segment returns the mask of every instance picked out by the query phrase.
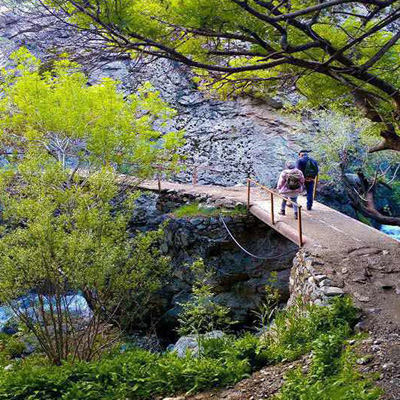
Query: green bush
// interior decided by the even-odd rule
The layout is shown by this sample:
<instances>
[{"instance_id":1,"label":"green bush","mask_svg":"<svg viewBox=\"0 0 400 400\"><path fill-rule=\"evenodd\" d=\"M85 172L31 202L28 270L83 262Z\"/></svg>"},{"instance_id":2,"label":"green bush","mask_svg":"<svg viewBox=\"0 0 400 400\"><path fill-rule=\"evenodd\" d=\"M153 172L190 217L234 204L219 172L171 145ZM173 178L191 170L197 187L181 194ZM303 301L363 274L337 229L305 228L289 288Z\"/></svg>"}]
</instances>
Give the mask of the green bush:
<instances>
[{"instance_id":1,"label":"green bush","mask_svg":"<svg viewBox=\"0 0 400 400\"><path fill-rule=\"evenodd\" d=\"M178 304L183 308L178 319L180 326L178 332L181 336L194 334L197 335L217 330L228 331L231 326L235 324L230 317L230 310L228 307L221 305L214 301L214 297L213 288L210 282L213 276L213 272L207 271L202 259L198 259L190 267L194 275L194 282L192 286L192 297L188 302Z\"/></svg>"},{"instance_id":2,"label":"green bush","mask_svg":"<svg viewBox=\"0 0 400 400\"><path fill-rule=\"evenodd\" d=\"M11 336L4 333L0 333L0 366L8 364L10 359L21 356L26 349L26 343L16 336Z\"/></svg>"},{"instance_id":3,"label":"green bush","mask_svg":"<svg viewBox=\"0 0 400 400\"><path fill-rule=\"evenodd\" d=\"M273 326L264 336L263 344L260 349L264 356L274 362L279 362L289 360L294 360L311 350L313 342L322 335L336 330L341 328L343 337L349 336L354 325L357 319L357 310L353 307L351 299L347 298L336 298L332 300L330 307L319 307L312 305L305 305L299 302L297 305L281 311L276 314Z\"/></svg>"},{"instance_id":4,"label":"green bush","mask_svg":"<svg viewBox=\"0 0 400 400\"><path fill-rule=\"evenodd\" d=\"M204 217L216 217L220 214L228 215L232 216L241 215L245 215L246 211L245 207L241 206L237 206L233 209L219 208L214 207L210 208L203 207L200 202L192 202L194 203L185 204L174 210L173 213L176 217L180 218L201 216Z\"/></svg>"},{"instance_id":5,"label":"green bush","mask_svg":"<svg viewBox=\"0 0 400 400\"><path fill-rule=\"evenodd\" d=\"M340 333L327 336L314 345L312 363L309 372L305 374L299 369L289 372L286 377L285 382L280 394L273 398L276 400L378 400L382 392L379 388L374 387L372 379L363 377L357 370L354 349L348 348L343 351L343 342Z\"/></svg>"},{"instance_id":6,"label":"green bush","mask_svg":"<svg viewBox=\"0 0 400 400\"><path fill-rule=\"evenodd\" d=\"M15 400L24 399L63 399L74 400L83 399L87 400L110 399L152 399L156 396L182 392L197 391L218 386L225 386L236 382L249 375L250 369L249 362L245 359L239 359L233 355L195 358L189 355L185 358L179 358L175 353L153 354L144 350L135 349L125 353L108 357L98 362L87 363L81 362L74 364L66 363L59 367L44 367L22 363L13 370L0 372L0 399L11 399Z\"/></svg>"},{"instance_id":7,"label":"green bush","mask_svg":"<svg viewBox=\"0 0 400 400\"><path fill-rule=\"evenodd\" d=\"M269 349L271 354L277 359L284 357L293 358L303 352L312 352L312 361L307 373L303 373L300 368L288 373L281 391L274 399L279 400L378 400L381 392L378 388L374 387L372 379L363 377L357 370L356 360L357 356L355 349L347 345L346 340L351 335L351 330L357 319L357 312L349 298L334 299L330 307L307 307L302 316L295 318L292 310L286 311L287 315L286 322L282 316L277 323L277 330L278 338ZM283 323L290 324L290 329L284 330Z\"/></svg>"}]
</instances>

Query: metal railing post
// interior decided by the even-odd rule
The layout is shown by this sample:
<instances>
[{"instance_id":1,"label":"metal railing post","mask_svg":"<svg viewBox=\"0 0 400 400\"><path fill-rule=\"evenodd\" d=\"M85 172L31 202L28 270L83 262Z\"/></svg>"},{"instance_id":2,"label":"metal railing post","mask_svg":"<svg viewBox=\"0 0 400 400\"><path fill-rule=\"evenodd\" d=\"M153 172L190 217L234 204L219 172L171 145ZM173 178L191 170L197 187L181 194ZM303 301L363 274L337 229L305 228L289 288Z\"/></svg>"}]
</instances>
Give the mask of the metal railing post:
<instances>
[{"instance_id":1,"label":"metal railing post","mask_svg":"<svg viewBox=\"0 0 400 400\"><path fill-rule=\"evenodd\" d=\"M271 207L271 220L273 225L275 224L274 211L274 198L272 190L270 193Z\"/></svg>"},{"instance_id":2,"label":"metal railing post","mask_svg":"<svg viewBox=\"0 0 400 400\"><path fill-rule=\"evenodd\" d=\"M247 212L249 212L250 206L250 197L251 183L250 179L247 179Z\"/></svg>"},{"instance_id":3,"label":"metal railing post","mask_svg":"<svg viewBox=\"0 0 400 400\"><path fill-rule=\"evenodd\" d=\"M313 197L314 200L316 196L317 187L319 180L319 176L317 175L314 181Z\"/></svg>"},{"instance_id":4,"label":"metal railing post","mask_svg":"<svg viewBox=\"0 0 400 400\"><path fill-rule=\"evenodd\" d=\"M161 180L160 173L158 173L157 176L158 186L158 190L160 194L161 192Z\"/></svg>"},{"instance_id":5,"label":"metal railing post","mask_svg":"<svg viewBox=\"0 0 400 400\"><path fill-rule=\"evenodd\" d=\"M302 225L302 217L301 206L298 206L298 220L299 238L299 246L302 247L303 245Z\"/></svg>"},{"instance_id":6,"label":"metal railing post","mask_svg":"<svg viewBox=\"0 0 400 400\"><path fill-rule=\"evenodd\" d=\"M197 164L195 167L194 165L193 178L193 185L197 185L197 181L198 169Z\"/></svg>"}]
</instances>

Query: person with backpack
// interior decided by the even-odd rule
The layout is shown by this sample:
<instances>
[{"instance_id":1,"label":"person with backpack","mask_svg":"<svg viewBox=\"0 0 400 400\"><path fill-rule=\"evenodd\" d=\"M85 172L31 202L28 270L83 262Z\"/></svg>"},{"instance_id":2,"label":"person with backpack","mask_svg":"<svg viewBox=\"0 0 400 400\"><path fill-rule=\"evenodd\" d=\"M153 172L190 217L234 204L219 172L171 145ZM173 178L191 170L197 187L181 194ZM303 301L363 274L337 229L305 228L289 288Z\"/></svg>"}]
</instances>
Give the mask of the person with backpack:
<instances>
[{"instance_id":1,"label":"person with backpack","mask_svg":"<svg viewBox=\"0 0 400 400\"><path fill-rule=\"evenodd\" d=\"M319 169L317 161L312 158L308 156L308 150L300 150L298 159L296 163L296 167L303 173L305 180L305 186L307 194L307 210L311 211L313 203L315 179L319 173Z\"/></svg>"},{"instance_id":2,"label":"person with backpack","mask_svg":"<svg viewBox=\"0 0 400 400\"><path fill-rule=\"evenodd\" d=\"M300 193L304 190L304 184L305 182L303 174L300 170L295 167L295 161L287 161L285 165L286 169L281 172L279 179L277 188L279 193L283 195L285 198L289 198L294 203L293 206L295 219L298 219L298 215L297 198ZM285 211L287 202L286 199L282 200L281 209L279 212L280 215L285 215Z\"/></svg>"}]
</instances>

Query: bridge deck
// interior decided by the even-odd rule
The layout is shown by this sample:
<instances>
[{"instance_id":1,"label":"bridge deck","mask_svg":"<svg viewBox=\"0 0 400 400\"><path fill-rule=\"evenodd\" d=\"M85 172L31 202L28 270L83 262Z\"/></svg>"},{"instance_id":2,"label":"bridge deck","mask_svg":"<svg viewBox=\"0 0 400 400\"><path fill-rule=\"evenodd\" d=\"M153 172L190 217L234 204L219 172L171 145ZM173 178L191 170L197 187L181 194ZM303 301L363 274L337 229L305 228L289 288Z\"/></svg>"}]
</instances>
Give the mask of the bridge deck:
<instances>
[{"instance_id":1,"label":"bridge deck","mask_svg":"<svg viewBox=\"0 0 400 400\"><path fill-rule=\"evenodd\" d=\"M396 240L385 234L326 206L318 202L314 203L313 210L306 211L305 196L299 196L299 202L303 207L302 216L304 244L306 248L312 246L324 250L338 252L345 252L364 247L387 248L400 248L400 243ZM269 194L256 187L251 187L250 212L258 218L295 243L299 243L298 230L298 221L294 220L292 209L287 208L286 216L278 216L281 200L276 197L274 201L275 215L275 224L272 224ZM207 195L216 200L247 204L247 190L245 186L226 187L203 185L182 184L162 181L162 190L171 190L187 194L198 195ZM155 190L159 189L157 181L146 181L139 185L142 189Z\"/></svg>"}]
</instances>

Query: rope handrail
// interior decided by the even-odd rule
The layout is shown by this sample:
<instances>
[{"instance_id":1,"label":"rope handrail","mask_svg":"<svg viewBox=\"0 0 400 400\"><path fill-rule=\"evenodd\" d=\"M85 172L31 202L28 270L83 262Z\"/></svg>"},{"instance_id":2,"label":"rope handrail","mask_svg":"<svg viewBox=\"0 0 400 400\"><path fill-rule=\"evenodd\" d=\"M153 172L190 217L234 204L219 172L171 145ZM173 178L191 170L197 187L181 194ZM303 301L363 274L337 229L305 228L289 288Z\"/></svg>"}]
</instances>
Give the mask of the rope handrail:
<instances>
[{"instance_id":1,"label":"rope handrail","mask_svg":"<svg viewBox=\"0 0 400 400\"><path fill-rule=\"evenodd\" d=\"M267 260L278 259L283 257L294 252L298 252L298 248L280 254L275 256L262 257L254 254L245 249L236 239L227 226L223 218L222 214L219 214L220 220L222 223L227 232L231 238L240 249L248 255L254 258L262 260Z\"/></svg>"}]
</instances>

